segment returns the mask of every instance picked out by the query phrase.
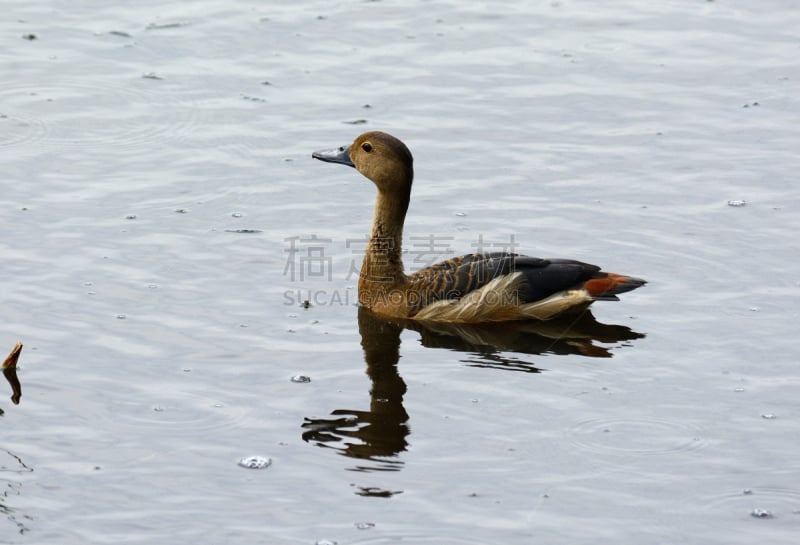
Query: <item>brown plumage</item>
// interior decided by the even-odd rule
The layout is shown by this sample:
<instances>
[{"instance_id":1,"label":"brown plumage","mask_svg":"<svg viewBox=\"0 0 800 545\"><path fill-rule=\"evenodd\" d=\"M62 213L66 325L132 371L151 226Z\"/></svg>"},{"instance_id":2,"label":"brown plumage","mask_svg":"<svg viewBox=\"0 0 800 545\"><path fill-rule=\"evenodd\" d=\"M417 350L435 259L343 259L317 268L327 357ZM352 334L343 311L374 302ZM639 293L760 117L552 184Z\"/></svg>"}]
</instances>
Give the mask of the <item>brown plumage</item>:
<instances>
[{"instance_id":1,"label":"brown plumage","mask_svg":"<svg viewBox=\"0 0 800 545\"><path fill-rule=\"evenodd\" d=\"M312 156L323 161L352 166L376 185L377 193L372 229L360 273L358 292L361 304L379 314L428 321L461 322L469 323L531 319L549 319L562 314L584 309L596 300L617 300L616 295L642 286L646 281L636 278L602 271L597 266L569 259L544 259L507 253L470 254L446 260L409 275L405 274L401 257L402 233L413 180L413 160L410 151L400 140L384 132L372 131L360 135L351 145L334 150L315 152Z\"/></svg>"}]
</instances>

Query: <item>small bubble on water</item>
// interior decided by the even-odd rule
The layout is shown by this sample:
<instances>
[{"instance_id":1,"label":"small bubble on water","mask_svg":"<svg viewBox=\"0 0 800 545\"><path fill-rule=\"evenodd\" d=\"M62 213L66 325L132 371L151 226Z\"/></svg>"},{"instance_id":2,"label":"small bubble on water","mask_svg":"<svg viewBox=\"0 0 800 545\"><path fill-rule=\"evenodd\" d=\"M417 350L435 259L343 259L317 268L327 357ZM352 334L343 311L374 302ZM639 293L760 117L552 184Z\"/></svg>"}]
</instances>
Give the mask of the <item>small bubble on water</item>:
<instances>
[{"instance_id":1,"label":"small bubble on water","mask_svg":"<svg viewBox=\"0 0 800 545\"><path fill-rule=\"evenodd\" d=\"M364 530L371 529L375 527L375 523L367 522L357 522L359 523L355 523L355 525L356 529L360 530Z\"/></svg>"},{"instance_id":2,"label":"small bubble on water","mask_svg":"<svg viewBox=\"0 0 800 545\"><path fill-rule=\"evenodd\" d=\"M756 508L751 511L750 515L755 518L774 518L773 513L768 510Z\"/></svg>"},{"instance_id":3,"label":"small bubble on water","mask_svg":"<svg viewBox=\"0 0 800 545\"><path fill-rule=\"evenodd\" d=\"M778 418L777 417L777 415L773 413L765 413L760 416L764 419L770 420Z\"/></svg>"},{"instance_id":4,"label":"small bubble on water","mask_svg":"<svg viewBox=\"0 0 800 545\"><path fill-rule=\"evenodd\" d=\"M731 207L742 207L746 206L746 201L742 199L732 199L727 201L727 205Z\"/></svg>"},{"instance_id":5,"label":"small bubble on water","mask_svg":"<svg viewBox=\"0 0 800 545\"><path fill-rule=\"evenodd\" d=\"M272 462L271 458L262 456L250 456L242 458L237 462L239 466L249 469L264 469L270 466Z\"/></svg>"},{"instance_id":6,"label":"small bubble on water","mask_svg":"<svg viewBox=\"0 0 800 545\"><path fill-rule=\"evenodd\" d=\"M291 377L291 382L298 383L309 383L311 382L311 378L309 376L301 375L296 375Z\"/></svg>"}]
</instances>

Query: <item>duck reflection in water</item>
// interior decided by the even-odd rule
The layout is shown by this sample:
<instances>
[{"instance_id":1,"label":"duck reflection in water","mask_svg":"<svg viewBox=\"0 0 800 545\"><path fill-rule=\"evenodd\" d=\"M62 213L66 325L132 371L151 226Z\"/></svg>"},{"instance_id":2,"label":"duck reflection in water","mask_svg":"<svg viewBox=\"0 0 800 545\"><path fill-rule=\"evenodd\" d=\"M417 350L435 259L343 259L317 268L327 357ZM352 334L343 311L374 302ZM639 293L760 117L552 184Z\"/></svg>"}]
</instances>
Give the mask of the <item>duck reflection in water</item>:
<instances>
[{"instance_id":1,"label":"duck reflection in water","mask_svg":"<svg viewBox=\"0 0 800 545\"><path fill-rule=\"evenodd\" d=\"M601 324L587 311L576 317L544 321L507 322L500 324L424 324L418 321L381 318L363 306L358 309L358 321L367 374L371 381L369 410L338 409L331 412L332 418L305 418L303 439L323 447L335 449L341 454L361 461L354 471L395 471L402 468L403 463L397 456L408 448L409 417L402 403L407 387L397 369L400 352L400 334L405 329L418 331L423 347L448 349L465 353L464 363L470 366L536 373L542 371L532 363L508 356L509 352L534 355L544 354L573 355L603 358L611 357L613 347L645 336L625 326ZM362 489L361 495L391 495L391 492Z\"/></svg>"},{"instance_id":2,"label":"duck reflection in water","mask_svg":"<svg viewBox=\"0 0 800 545\"><path fill-rule=\"evenodd\" d=\"M359 471L391 471L400 469L402 462L393 458L407 449L408 415L403 405L403 398L407 388L397 369L400 345L400 334L404 327L398 323L378 318L365 308L360 307L358 317L361 344L367 364L367 372L372 384L370 392L370 409L366 411L340 409L332 411L334 418L306 419L302 427L306 429L302 436L305 441L312 441L320 446L335 448L343 455L368 462L373 465L360 465L352 469Z\"/></svg>"},{"instance_id":3,"label":"duck reflection in water","mask_svg":"<svg viewBox=\"0 0 800 545\"><path fill-rule=\"evenodd\" d=\"M21 386L17 376L17 364L22 348L22 343L17 343L3 363L1 368L4 376L11 387L12 393L11 400L15 405L19 404L21 397ZM4 414L1 408L0 410L0 414Z\"/></svg>"}]
</instances>

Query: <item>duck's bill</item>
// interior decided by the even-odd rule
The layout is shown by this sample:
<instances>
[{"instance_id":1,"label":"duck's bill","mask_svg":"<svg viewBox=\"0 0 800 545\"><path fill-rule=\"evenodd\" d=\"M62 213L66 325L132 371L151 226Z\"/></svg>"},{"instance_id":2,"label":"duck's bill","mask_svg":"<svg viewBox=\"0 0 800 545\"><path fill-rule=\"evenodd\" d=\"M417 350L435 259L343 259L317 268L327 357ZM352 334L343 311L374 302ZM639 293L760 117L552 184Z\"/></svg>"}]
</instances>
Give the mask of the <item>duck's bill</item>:
<instances>
[{"instance_id":1,"label":"duck's bill","mask_svg":"<svg viewBox=\"0 0 800 545\"><path fill-rule=\"evenodd\" d=\"M324 150L313 152L312 157L325 162L336 163L346 165L351 167L355 167L350 158L349 151L349 146L343 146L338 148L330 150Z\"/></svg>"}]
</instances>

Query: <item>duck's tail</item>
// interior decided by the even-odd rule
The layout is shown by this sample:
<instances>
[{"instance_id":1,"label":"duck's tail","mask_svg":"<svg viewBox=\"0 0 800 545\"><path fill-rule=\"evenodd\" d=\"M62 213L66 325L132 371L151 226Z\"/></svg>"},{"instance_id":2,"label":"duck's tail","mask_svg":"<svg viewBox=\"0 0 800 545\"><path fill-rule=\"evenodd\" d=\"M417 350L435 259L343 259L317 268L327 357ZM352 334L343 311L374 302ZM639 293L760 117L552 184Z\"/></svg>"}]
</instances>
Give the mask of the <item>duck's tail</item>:
<instances>
[{"instance_id":1,"label":"duck's tail","mask_svg":"<svg viewBox=\"0 0 800 545\"><path fill-rule=\"evenodd\" d=\"M583 288L591 295L594 300L609 300L613 301L618 300L617 295L626 292L631 291L646 284L645 280L635 277L611 273L600 272L596 277L589 280L584 283Z\"/></svg>"}]
</instances>

